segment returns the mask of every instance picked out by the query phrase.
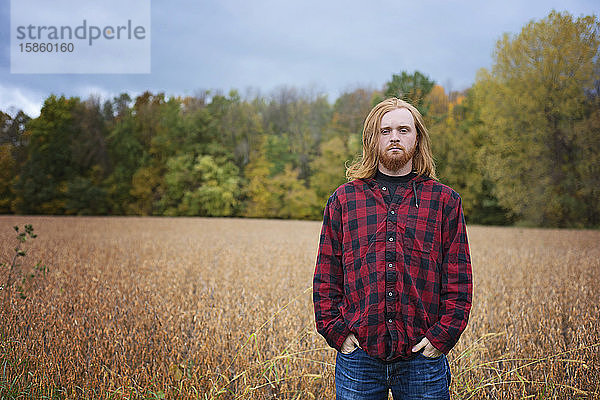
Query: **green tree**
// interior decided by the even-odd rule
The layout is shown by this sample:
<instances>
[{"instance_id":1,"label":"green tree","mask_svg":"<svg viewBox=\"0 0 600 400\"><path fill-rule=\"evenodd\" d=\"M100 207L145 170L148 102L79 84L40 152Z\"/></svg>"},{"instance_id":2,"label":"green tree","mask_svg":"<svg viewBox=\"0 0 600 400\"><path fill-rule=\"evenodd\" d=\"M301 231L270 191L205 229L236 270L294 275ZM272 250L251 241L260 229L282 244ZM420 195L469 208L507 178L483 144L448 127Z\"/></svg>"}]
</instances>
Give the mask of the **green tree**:
<instances>
[{"instance_id":1,"label":"green tree","mask_svg":"<svg viewBox=\"0 0 600 400\"><path fill-rule=\"evenodd\" d=\"M177 210L184 215L215 216L215 217L230 216L235 214L239 206L240 188L239 170L234 163L223 158L217 159L209 155L198 156L190 172L191 182L194 186L184 192L182 200Z\"/></svg>"},{"instance_id":2,"label":"green tree","mask_svg":"<svg viewBox=\"0 0 600 400\"><path fill-rule=\"evenodd\" d=\"M271 177L284 171L286 165L290 165L294 166L298 165L298 155L292 151L289 137L286 133L282 135L273 135L265 136L261 147L259 151L261 151L269 162L271 166L269 174Z\"/></svg>"},{"instance_id":3,"label":"green tree","mask_svg":"<svg viewBox=\"0 0 600 400\"><path fill-rule=\"evenodd\" d=\"M104 179L108 176L110 165L107 143L107 122L100 106L99 99L91 96L87 101L77 103L72 112L73 118L74 136L70 144L71 162L74 168L74 175L68 179L65 209L66 214L90 215L107 214L109 203L105 188L102 184Z\"/></svg>"},{"instance_id":4,"label":"green tree","mask_svg":"<svg viewBox=\"0 0 600 400\"><path fill-rule=\"evenodd\" d=\"M526 222L547 226L584 226L589 224L581 215L597 214L597 197L593 198L594 193L583 189L590 169L581 165L600 164L599 153L588 154L585 146L598 141L594 138L595 130L579 129L587 118L593 118L589 112L589 101L586 94L598 79L598 65L600 42L598 19L590 16L575 19L569 14L552 11L545 19L527 24L517 36L506 35L497 43L492 70L480 70L474 89L481 104L481 118L488 132L485 155L486 174L494 184L494 192L501 205Z\"/></svg>"},{"instance_id":5,"label":"green tree","mask_svg":"<svg viewBox=\"0 0 600 400\"><path fill-rule=\"evenodd\" d=\"M441 182L450 186L461 195L465 217L468 223L501 225L513 222L508 215L508 211L499 206L498 201L492 191L493 185L483 172L483 162L484 158L483 145L486 139L486 131L479 116L479 109L474 97L472 91L467 91L466 95L458 96L452 103L448 98L444 99L445 93L438 89L436 104L441 105L434 116L436 121L429 129L432 142L433 153L436 161L436 170L438 177Z\"/></svg>"},{"instance_id":6,"label":"green tree","mask_svg":"<svg viewBox=\"0 0 600 400\"><path fill-rule=\"evenodd\" d=\"M27 122L27 158L19 170L14 186L16 197L13 203L14 210L20 213L69 214L101 214L107 211L106 193L102 185L103 179L108 175L109 161L106 145L106 133L104 117L97 99L91 98L83 103L77 98L58 97L51 95L45 102L39 117Z\"/></svg>"},{"instance_id":7,"label":"green tree","mask_svg":"<svg viewBox=\"0 0 600 400\"><path fill-rule=\"evenodd\" d=\"M11 147L12 155L15 161L16 165L20 166L24 163L27 157L27 146L29 142L29 136L26 127L27 123L32 119L23 112L24 111L19 110L14 117L0 111L0 144L9 144Z\"/></svg>"},{"instance_id":8,"label":"green tree","mask_svg":"<svg viewBox=\"0 0 600 400\"><path fill-rule=\"evenodd\" d=\"M279 205L275 196L271 189L271 172L275 166L269 161L264 153L256 153L255 156L245 168L245 178L248 183L245 189L246 193L246 199L243 214L248 217L277 217Z\"/></svg>"},{"instance_id":9,"label":"green tree","mask_svg":"<svg viewBox=\"0 0 600 400\"><path fill-rule=\"evenodd\" d=\"M14 117L0 111L0 213L10 213L13 209L13 202L15 198L15 192L13 187L16 182L18 174L27 157L28 134L25 128L27 123L31 119L20 110Z\"/></svg>"},{"instance_id":10,"label":"green tree","mask_svg":"<svg viewBox=\"0 0 600 400\"><path fill-rule=\"evenodd\" d=\"M449 96L445 93L445 89L439 85L434 85L432 89L427 96L426 100L429 105L429 117L434 121L447 117L451 103Z\"/></svg>"},{"instance_id":11,"label":"green tree","mask_svg":"<svg viewBox=\"0 0 600 400\"><path fill-rule=\"evenodd\" d=\"M273 165L263 157L251 162L246 170L246 177L248 181L246 207L243 215L251 217L274 218L309 219L316 219L322 216L315 192L306 186L304 182L298 178L299 171L288 164L284 168L284 170L271 177L269 171Z\"/></svg>"},{"instance_id":12,"label":"green tree","mask_svg":"<svg viewBox=\"0 0 600 400\"><path fill-rule=\"evenodd\" d=\"M319 206L313 189L308 187L305 180L299 177L300 171L290 163L281 162L285 159L286 153L273 152L273 140L277 143L280 138L274 136L264 137L260 152L257 152L245 169L245 176L247 184L245 192L246 198L243 215L251 217L276 218L291 218L298 219L315 218L319 216Z\"/></svg>"},{"instance_id":13,"label":"green tree","mask_svg":"<svg viewBox=\"0 0 600 400\"><path fill-rule=\"evenodd\" d=\"M322 217L322 210L328 198L335 189L346 181L345 172L345 166L361 154L362 150L361 142L363 123L371 108L371 100L374 94L372 90L359 88L349 92L343 93L336 101L333 107L330 121L325 130L319 148L318 154L310 164L311 173L310 180L310 188L315 193L319 211L319 217Z\"/></svg>"},{"instance_id":14,"label":"green tree","mask_svg":"<svg viewBox=\"0 0 600 400\"><path fill-rule=\"evenodd\" d=\"M264 133L278 137L285 137L284 141L289 145L289 152L293 156L292 167L299 170L299 179L306 180L310 175L310 163L318 153L318 149L325 129L331 118L331 107L328 102L326 96L309 92L302 93L295 88L281 87L273 92L263 115Z\"/></svg>"},{"instance_id":15,"label":"green tree","mask_svg":"<svg viewBox=\"0 0 600 400\"><path fill-rule=\"evenodd\" d=\"M12 146L9 144L0 144L0 214L10 213L11 209L11 205L14 195L12 188L12 183L16 170L16 163L12 154Z\"/></svg>"},{"instance_id":16,"label":"green tree","mask_svg":"<svg viewBox=\"0 0 600 400\"><path fill-rule=\"evenodd\" d=\"M290 219L316 219L322 216L322 212L317 211L323 208L317 204L317 200L314 191L310 190L299 177L300 171L287 165L283 172L273 177L269 185L269 188L276 199L278 205L276 217Z\"/></svg>"},{"instance_id":17,"label":"green tree","mask_svg":"<svg viewBox=\"0 0 600 400\"><path fill-rule=\"evenodd\" d=\"M161 200L165 190L164 176L168 159L177 152L180 147L180 139L183 134L180 128L180 102L176 99L166 99L164 93L153 94L147 91L136 98L129 123L125 127L132 130L122 132L122 139L137 147L138 153L135 157L129 156L133 164L137 164L137 168L127 170L131 177L128 193L131 197L126 212L131 214L144 215L162 215L164 211Z\"/></svg>"},{"instance_id":18,"label":"green tree","mask_svg":"<svg viewBox=\"0 0 600 400\"><path fill-rule=\"evenodd\" d=\"M66 210L68 183L77 173L77 167L72 161L72 144L76 135L76 128L73 117L73 112L80 102L78 98L67 99L63 96L58 98L52 94L44 103L39 117L30 121L27 127L30 131L30 143L28 147L28 156L15 185L17 196L14 203L16 211L20 213L30 213L63 214Z\"/></svg>"},{"instance_id":19,"label":"green tree","mask_svg":"<svg viewBox=\"0 0 600 400\"><path fill-rule=\"evenodd\" d=\"M161 200L163 202L166 215L211 216L228 216L235 215L240 205L241 181L239 177L239 171L236 165L225 158L218 158L208 155L200 155L195 157L191 154L184 154L170 158L167 163L167 171L164 178L166 185L165 193Z\"/></svg>"},{"instance_id":20,"label":"green tree","mask_svg":"<svg viewBox=\"0 0 600 400\"><path fill-rule=\"evenodd\" d=\"M232 90L228 96L218 95L214 96L207 109L211 116L210 122L208 126L208 141L212 145L202 152L220 157L232 158L238 168L242 169L248 164L251 152L259 146L262 132L262 122L252 103L243 101L237 91Z\"/></svg>"},{"instance_id":21,"label":"green tree","mask_svg":"<svg viewBox=\"0 0 600 400\"><path fill-rule=\"evenodd\" d=\"M132 177L148 156L140 139L134 135L135 117L128 105L129 97L122 94L119 98L115 98L112 107L119 110L109 125L108 131L107 144L110 162L110 172L103 183L110 200L110 214L122 215L131 213L129 206L135 200L131 193L132 187Z\"/></svg>"},{"instance_id":22,"label":"green tree","mask_svg":"<svg viewBox=\"0 0 600 400\"><path fill-rule=\"evenodd\" d=\"M600 185L600 164L599 160L600 148L600 65L597 61L596 73L595 74L596 80L592 89L587 92L584 113L584 118L575 125L575 136L580 153L575 167L578 180L576 183L576 191L575 195L581 202L586 204L586 207L577 207L577 219L581 221L585 221L585 226L594 227L600 227Z\"/></svg>"},{"instance_id":23,"label":"green tree","mask_svg":"<svg viewBox=\"0 0 600 400\"><path fill-rule=\"evenodd\" d=\"M423 116L428 115L429 103L426 98L436 83L425 75L416 70L412 75L404 71L398 75L393 73L391 81L386 83L384 93L384 97L396 97L406 101L417 107Z\"/></svg>"},{"instance_id":24,"label":"green tree","mask_svg":"<svg viewBox=\"0 0 600 400\"><path fill-rule=\"evenodd\" d=\"M194 190L197 185L196 177L192 175L195 159L194 154L184 154L171 157L167 162L167 169L164 181L165 181L166 189L161 201L163 203L161 208L165 210L164 214L174 216L183 214L179 207L183 198L186 193Z\"/></svg>"},{"instance_id":25,"label":"green tree","mask_svg":"<svg viewBox=\"0 0 600 400\"><path fill-rule=\"evenodd\" d=\"M333 134L342 136L355 135L361 136L364 122L372 106L372 100L374 93L372 90L359 88L352 91L341 94L335 102L333 108L328 131ZM324 138L329 140L329 137Z\"/></svg>"},{"instance_id":26,"label":"green tree","mask_svg":"<svg viewBox=\"0 0 600 400\"><path fill-rule=\"evenodd\" d=\"M360 136L356 135L349 135L345 137L341 136L335 136L321 145L321 155L314 160L311 164L312 173L310 186L316 196L316 200L322 209L325 205L328 198L338 186L346 182L346 164L351 162L359 153L361 146Z\"/></svg>"}]
</instances>

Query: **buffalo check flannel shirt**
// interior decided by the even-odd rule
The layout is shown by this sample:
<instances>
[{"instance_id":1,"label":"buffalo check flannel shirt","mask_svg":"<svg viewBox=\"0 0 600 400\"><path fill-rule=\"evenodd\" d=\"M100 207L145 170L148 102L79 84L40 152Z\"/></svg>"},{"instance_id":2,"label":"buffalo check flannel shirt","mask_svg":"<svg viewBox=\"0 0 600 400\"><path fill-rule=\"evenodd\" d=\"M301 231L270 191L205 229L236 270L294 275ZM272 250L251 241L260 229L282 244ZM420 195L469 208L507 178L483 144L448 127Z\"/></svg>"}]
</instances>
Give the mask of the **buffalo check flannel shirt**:
<instances>
[{"instance_id":1,"label":"buffalo check flannel shirt","mask_svg":"<svg viewBox=\"0 0 600 400\"><path fill-rule=\"evenodd\" d=\"M432 179L417 176L405 187L399 186L393 196L372 178L355 180L340 186L329 198L325 209L313 284L313 297L317 330L325 338L329 345L339 351L344 340L350 333L354 333L363 349L371 356L386 361L412 358L412 347L425 336L439 350L447 354L456 343L467 324L472 298L472 275L466 228L459 195L450 188Z\"/></svg>"}]
</instances>

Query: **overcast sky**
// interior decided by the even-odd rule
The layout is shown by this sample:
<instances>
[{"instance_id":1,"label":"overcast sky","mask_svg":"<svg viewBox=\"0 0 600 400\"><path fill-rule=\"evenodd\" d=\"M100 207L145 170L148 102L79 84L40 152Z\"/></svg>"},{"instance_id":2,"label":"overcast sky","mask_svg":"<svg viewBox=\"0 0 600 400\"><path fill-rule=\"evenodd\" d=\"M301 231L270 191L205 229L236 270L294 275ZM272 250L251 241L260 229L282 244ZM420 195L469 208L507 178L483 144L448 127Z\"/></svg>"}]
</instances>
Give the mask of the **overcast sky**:
<instances>
[{"instance_id":1,"label":"overcast sky","mask_svg":"<svg viewBox=\"0 0 600 400\"><path fill-rule=\"evenodd\" d=\"M340 93L359 87L380 88L394 73L420 71L448 89L461 90L472 85L478 69L491 67L495 42L506 32L516 35L529 20L541 20L552 10L567 11L576 16L598 14L600 10L599 0L507 0L503 1L451 0L328 1L324 0L285 1L241 0L153 0L151 6L151 74L10 74L10 0L0 0L0 110L13 114L18 108L36 117L44 100L52 93L85 98L94 93L107 100L125 91L134 96L146 90L174 95L192 95L206 89L227 91L237 88L243 95L249 88L266 96L275 88L284 85L326 94L332 103Z\"/></svg>"}]
</instances>

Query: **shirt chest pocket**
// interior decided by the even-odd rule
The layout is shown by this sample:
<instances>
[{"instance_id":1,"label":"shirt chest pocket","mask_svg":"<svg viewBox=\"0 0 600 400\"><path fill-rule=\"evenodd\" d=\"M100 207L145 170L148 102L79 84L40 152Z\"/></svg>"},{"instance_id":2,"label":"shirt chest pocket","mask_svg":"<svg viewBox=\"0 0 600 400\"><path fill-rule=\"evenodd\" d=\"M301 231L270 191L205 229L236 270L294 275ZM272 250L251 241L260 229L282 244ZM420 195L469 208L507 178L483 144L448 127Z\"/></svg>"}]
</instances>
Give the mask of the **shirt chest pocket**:
<instances>
[{"instance_id":1,"label":"shirt chest pocket","mask_svg":"<svg viewBox=\"0 0 600 400\"><path fill-rule=\"evenodd\" d=\"M423 256L428 258L431 252L437 253L436 239L438 227L438 224L436 220L419 214L412 214L407 216L403 245L405 249L422 253Z\"/></svg>"},{"instance_id":2,"label":"shirt chest pocket","mask_svg":"<svg viewBox=\"0 0 600 400\"><path fill-rule=\"evenodd\" d=\"M421 292L434 293L439 293L440 288L438 275L441 265L441 254L439 234L440 228L436 220L416 215L412 215L407 218L404 237L402 247L405 269L409 274L416 289Z\"/></svg>"}]
</instances>

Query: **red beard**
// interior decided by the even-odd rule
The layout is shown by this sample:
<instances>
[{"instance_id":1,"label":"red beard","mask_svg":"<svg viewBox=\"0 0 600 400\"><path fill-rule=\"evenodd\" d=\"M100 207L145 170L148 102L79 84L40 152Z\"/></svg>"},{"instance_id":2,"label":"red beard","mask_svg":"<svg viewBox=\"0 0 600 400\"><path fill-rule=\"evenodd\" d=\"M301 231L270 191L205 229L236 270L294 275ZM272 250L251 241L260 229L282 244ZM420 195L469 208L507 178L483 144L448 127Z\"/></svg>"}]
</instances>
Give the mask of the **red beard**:
<instances>
[{"instance_id":1,"label":"red beard","mask_svg":"<svg viewBox=\"0 0 600 400\"><path fill-rule=\"evenodd\" d=\"M403 146L394 144L387 147L385 151L380 151L379 160L384 167L390 171L398 171L406 165L413 157L416 151L416 145L412 147L408 152ZM389 150L393 147L398 147L402 149L402 152L396 153L390 153Z\"/></svg>"}]
</instances>

